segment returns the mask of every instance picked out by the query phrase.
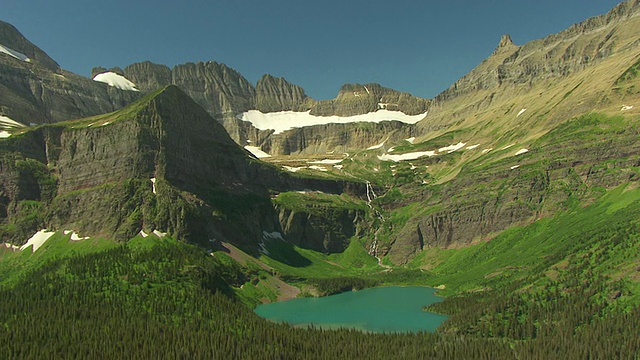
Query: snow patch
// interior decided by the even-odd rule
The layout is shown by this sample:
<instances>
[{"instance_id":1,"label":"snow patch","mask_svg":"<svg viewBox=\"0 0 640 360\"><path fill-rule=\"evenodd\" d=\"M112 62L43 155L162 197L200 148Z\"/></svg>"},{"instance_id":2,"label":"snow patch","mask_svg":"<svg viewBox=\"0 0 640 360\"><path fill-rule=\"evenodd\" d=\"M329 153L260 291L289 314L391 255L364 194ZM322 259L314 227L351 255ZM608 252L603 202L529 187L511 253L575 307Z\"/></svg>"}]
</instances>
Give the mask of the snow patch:
<instances>
[{"instance_id":1,"label":"snow patch","mask_svg":"<svg viewBox=\"0 0 640 360\"><path fill-rule=\"evenodd\" d=\"M0 115L0 125L2 125L4 127L19 128L24 127L26 126L6 116L4 116Z\"/></svg>"},{"instance_id":2,"label":"snow patch","mask_svg":"<svg viewBox=\"0 0 640 360\"><path fill-rule=\"evenodd\" d=\"M445 152L451 153L458 150L462 148L467 144L465 143L460 142L457 144L451 145L441 148L438 149L438 152Z\"/></svg>"},{"instance_id":3,"label":"snow patch","mask_svg":"<svg viewBox=\"0 0 640 360\"><path fill-rule=\"evenodd\" d=\"M11 136L11 134L9 132L5 131L0 131L0 139L7 138Z\"/></svg>"},{"instance_id":4,"label":"snow patch","mask_svg":"<svg viewBox=\"0 0 640 360\"><path fill-rule=\"evenodd\" d=\"M529 150L524 148L519 150L515 153L516 156L519 155L529 152Z\"/></svg>"},{"instance_id":5,"label":"snow patch","mask_svg":"<svg viewBox=\"0 0 640 360\"><path fill-rule=\"evenodd\" d=\"M157 236L158 238L162 238L166 236L168 234L165 232L161 232L157 229L153 231L153 234Z\"/></svg>"},{"instance_id":6,"label":"snow patch","mask_svg":"<svg viewBox=\"0 0 640 360\"><path fill-rule=\"evenodd\" d=\"M343 165L334 165L333 167L339 170L341 170L343 167Z\"/></svg>"},{"instance_id":7,"label":"snow patch","mask_svg":"<svg viewBox=\"0 0 640 360\"><path fill-rule=\"evenodd\" d=\"M3 53L7 54L19 60L27 62L31 62L31 59L30 59L25 55L17 51L11 49L7 47L0 44L0 52Z\"/></svg>"},{"instance_id":8,"label":"snow patch","mask_svg":"<svg viewBox=\"0 0 640 360\"><path fill-rule=\"evenodd\" d=\"M15 250L13 251L20 250L20 247L9 243L4 243L5 248Z\"/></svg>"},{"instance_id":9,"label":"snow patch","mask_svg":"<svg viewBox=\"0 0 640 360\"><path fill-rule=\"evenodd\" d=\"M367 150L372 150L379 149L383 147L386 141L386 140L381 143L377 145L374 145L366 149Z\"/></svg>"},{"instance_id":10,"label":"snow patch","mask_svg":"<svg viewBox=\"0 0 640 360\"><path fill-rule=\"evenodd\" d=\"M436 151L422 151L420 152L414 152L402 154L395 155L391 154L385 154L377 156L379 160L384 161L392 161L397 162L405 160L414 160L426 156L431 157L436 155Z\"/></svg>"},{"instance_id":11,"label":"snow patch","mask_svg":"<svg viewBox=\"0 0 640 360\"><path fill-rule=\"evenodd\" d=\"M511 147L515 145L513 142L512 144L510 144L502 148L501 150L505 150L510 148Z\"/></svg>"},{"instance_id":12,"label":"snow patch","mask_svg":"<svg viewBox=\"0 0 640 360\"><path fill-rule=\"evenodd\" d=\"M139 233L139 235L143 237L144 238L148 237L150 235L147 233L143 231L145 230L141 230Z\"/></svg>"},{"instance_id":13,"label":"snow patch","mask_svg":"<svg viewBox=\"0 0 640 360\"><path fill-rule=\"evenodd\" d=\"M262 158L266 158L271 157L271 155L265 152L258 147L256 146L247 146L243 147L255 156L255 157L259 159Z\"/></svg>"},{"instance_id":14,"label":"snow patch","mask_svg":"<svg viewBox=\"0 0 640 360\"><path fill-rule=\"evenodd\" d=\"M524 113L524 112L528 109L525 108L521 109L518 113L516 117L518 117Z\"/></svg>"},{"instance_id":15,"label":"snow patch","mask_svg":"<svg viewBox=\"0 0 640 360\"><path fill-rule=\"evenodd\" d=\"M634 106L623 105L620 111L625 111L633 109Z\"/></svg>"},{"instance_id":16,"label":"snow patch","mask_svg":"<svg viewBox=\"0 0 640 360\"><path fill-rule=\"evenodd\" d=\"M151 178L150 180L152 183L152 190L153 194L157 194L156 187L156 178Z\"/></svg>"},{"instance_id":17,"label":"snow patch","mask_svg":"<svg viewBox=\"0 0 640 360\"><path fill-rule=\"evenodd\" d=\"M98 74L92 79L95 81L105 83L111 86L122 90L135 91L139 91L134 83L122 76L118 74L111 72L106 72L104 73Z\"/></svg>"},{"instance_id":18,"label":"snow patch","mask_svg":"<svg viewBox=\"0 0 640 360\"><path fill-rule=\"evenodd\" d=\"M296 172L305 168L306 167L297 167L283 166L284 169L290 172Z\"/></svg>"},{"instance_id":19,"label":"snow patch","mask_svg":"<svg viewBox=\"0 0 640 360\"><path fill-rule=\"evenodd\" d=\"M409 137L411 138L403 139L406 141L410 143L410 144L414 144L414 142L416 138L414 137Z\"/></svg>"},{"instance_id":20,"label":"snow patch","mask_svg":"<svg viewBox=\"0 0 640 360\"><path fill-rule=\"evenodd\" d=\"M324 160L306 162L309 164L329 164L334 165L332 164L337 164L343 161L342 159L337 159L339 160L333 159L322 159Z\"/></svg>"},{"instance_id":21,"label":"snow patch","mask_svg":"<svg viewBox=\"0 0 640 360\"><path fill-rule=\"evenodd\" d=\"M493 148L486 148L488 149L483 149L482 152L482 154L485 154L493 150Z\"/></svg>"},{"instance_id":22,"label":"snow patch","mask_svg":"<svg viewBox=\"0 0 640 360\"><path fill-rule=\"evenodd\" d=\"M76 232L72 232L71 235L70 239L73 241L87 240L91 238L89 237L80 237Z\"/></svg>"},{"instance_id":23,"label":"snow patch","mask_svg":"<svg viewBox=\"0 0 640 360\"><path fill-rule=\"evenodd\" d=\"M37 251L48 239L55 234L55 232L49 231L43 229L37 232L23 245L20 248L21 251L24 250L30 246L32 246L32 252Z\"/></svg>"},{"instance_id":24,"label":"snow patch","mask_svg":"<svg viewBox=\"0 0 640 360\"><path fill-rule=\"evenodd\" d=\"M480 144L474 144L476 145L467 146L466 149L467 150L472 150L480 146Z\"/></svg>"},{"instance_id":25,"label":"snow patch","mask_svg":"<svg viewBox=\"0 0 640 360\"><path fill-rule=\"evenodd\" d=\"M267 113L263 113L257 110L250 110L239 115L240 120L247 121L260 130L274 130L276 134L295 128L317 125L323 125L333 123L343 123L368 122L397 121L409 124L415 124L425 117L427 113L416 115L407 115L400 111L392 111L384 109L365 114L345 117L341 116L319 116L311 115L310 111L304 112L286 111Z\"/></svg>"},{"instance_id":26,"label":"snow patch","mask_svg":"<svg viewBox=\"0 0 640 360\"><path fill-rule=\"evenodd\" d=\"M314 170L321 171L325 172L329 170L328 169L324 167L313 165L311 166L310 166L307 168Z\"/></svg>"},{"instance_id":27,"label":"snow patch","mask_svg":"<svg viewBox=\"0 0 640 360\"><path fill-rule=\"evenodd\" d=\"M512 170L516 169L520 167L520 165L513 165L515 166L511 166L510 169Z\"/></svg>"}]
</instances>

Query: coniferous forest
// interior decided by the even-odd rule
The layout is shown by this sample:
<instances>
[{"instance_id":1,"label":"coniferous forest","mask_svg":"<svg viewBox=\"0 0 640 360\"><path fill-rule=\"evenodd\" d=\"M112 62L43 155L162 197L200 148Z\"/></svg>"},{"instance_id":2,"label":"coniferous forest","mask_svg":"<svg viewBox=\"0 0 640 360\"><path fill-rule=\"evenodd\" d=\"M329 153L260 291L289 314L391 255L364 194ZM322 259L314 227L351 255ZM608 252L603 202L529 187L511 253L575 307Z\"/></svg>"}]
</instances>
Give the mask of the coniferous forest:
<instances>
[{"instance_id":1,"label":"coniferous forest","mask_svg":"<svg viewBox=\"0 0 640 360\"><path fill-rule=\"evenodd\" d=\"M438 333L400 334L368 334L353 330L328 330L295 328L261 319L235 297L232 286L241 284L248 275L239 267L230 267L199 248L166 239L151 246L138 247L129 243L94 253L52 259L4 287L0 293L0 358L86 358L90 359L121 358L144 359L161 358L297 359L304 358L337 359L372 359L381 358L424 359L605 358L634 359L640 346L640 310L617 308L609 304L619 295L613 289L625 290L623 284L609 282L596 275L589 278L577 275L588 271L583 260L572 263L566 279L559 279L544 290L533 292L511 291L527 282L513 283L510 289L497 289L480 293L455 296L432 306L432 310L453 314Z\"/></svg>"}]
</instances>

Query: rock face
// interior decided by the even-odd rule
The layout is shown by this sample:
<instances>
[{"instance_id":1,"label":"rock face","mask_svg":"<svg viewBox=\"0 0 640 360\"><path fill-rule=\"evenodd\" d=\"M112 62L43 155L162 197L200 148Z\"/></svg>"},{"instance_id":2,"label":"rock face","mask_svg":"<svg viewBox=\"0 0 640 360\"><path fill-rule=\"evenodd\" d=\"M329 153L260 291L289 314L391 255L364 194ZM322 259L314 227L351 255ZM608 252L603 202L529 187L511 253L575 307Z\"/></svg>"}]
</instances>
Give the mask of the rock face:
<instances>
[{"instance_id":1,"label":"rock face","mask_svg":"<svg viewBox=\"0 0 640 360\"><path fill-rule=\"evenodd\" d=\"M366 149L371 146L387 141L391 144L413 136L414 126L394 121L387 122L374 123L331 124L303 127L290 130L280 134L272 134L261 141L253 142L260 144L264 150L273 155L284 154L312 154L341 153L348 152L354 149Z\"/></svg>"},{"instance_id":2,"label":"rock face","mask_svg":"<svg viewBox=\"0 0 640 360\"><path fill-rule=\"evenodd\" d=\"M317 208L315 211L297 211L281 207L276 207L280 223L283 231L284 239L293 244L303 248L310 249L328 254L343 252L348 246L350 242L350 238L356 235L358 222L362 219L364 211L326 208L319 212Z\"/></svg>"},{"instance_id":3,"label":"rock face","mask_svg":"<svg viewBox=\"0 0 640 360\"><path fill-rule=\"evenodd\" d=\"M588 19L556 34L518 46L513 44L509 35L503 36L494 52L476 67L435 98L431 111L417 128L423 133L469 122L474 117L476 122L482 113L489 119L517 113L521 108L545 107L545 112L537 114L552 124L589 111L589 107L608 100L610 87L606 82L616 80L607 77L607 72L602 73L592 72L601 64L605 64L609 75L626 61L626 68L636 61L640 23L640 1L634 0L621 3L606 14ZM565 88L562 93L556 94L548 90ZM588 83L597 84L590 88L583 85ZM491 112L486 109L499 109Z\"/></svg>"},{"instance_id":4,"label":"rock face","mask_svg":"<svg viewBox=\"0 0 640 360\"><path fill-rule=\"evenodd\" d=\"M140 97L139 93L128 91L122 91L60 69L57 63L25 38L12 26L0 21L0 44L26 55L31 61L23 61L0 52L0 92L2 96L0 100L0 114L28 125L32 123L50 123L90 116L113 111L122 107Z\"/></svg>"},{"instance_id":5,"label":"rock face","mask_svg":"<svg viewBox=\"0 0 640 360\"><path fill-rule=\"evenodd\" d=\"M280 231L278 216L270 201L270 192L309 189L337 193L345 191L358 192L360 185L341 182L297 178L251 158L248 153L234 143L221 125L177 87L169 86L153 93L118 112L81 120L37 128L0 141L1 167L3 171L0 177L0 213L3 224L23 224L18 226L0 226L2 240L18 243L25 241L23 235L40 227L55 229L72 229L82 234L107 237L122 240L130 238L140 231L160 230L178 238L205 245L214 239L222 239L253 250L265 231ZM36 213L29 213L28 205L37 208Z\"/></svg>"},{"instance_id":6,"label":"rock face","mask_svg":"<svg viewBox=\"0 0 640 360\"><path fill-rule=\"evenodd\" d=\"M597 197L606 189L612 189L622 184L631 183L636 187L640 177L637 168L640 164L640 144L637 140L640 129L636 121L600 115L587 115L557 127L531 144L532 150L523 155L486 159L487 165L471 165L452 180L438 187L428 188L413 198L404 200L406 204L418 201L426 211L418 211L405 223L394 229L393 243L387 250L391 261L400 264L405 263L419 252L433 247L444 248L464 247L476 242L489 240L500 232L514 226L530 224L541 218L550 217L562 211L570 210L577 204L587 204Z\"/></svg>"},{"instance_id":7,"label":"rock face","mask_svg":"<svg viewBox=\"0 0 640 360\"><path fill-rule=\"evenodd\" d=\"M258 110L262 112L297 111L307 111L316 116L348 116L364 114L383 109L401 111L409 115L423 114L428 111L431 101L383 87L377 84L354 84L344 85L334 100L316 101L307 96L301 87L290 83L283 78L265 75L259 80L255 88L239 73L223 64L213 62L178 65L172 69L162 65L145 62L129 65L124 70L124 76L136 83L143 92L153 91L156 87L172 84L177 85L221 123L237 143L244 145L249 142L275 154L312 153L322 148L354 149L356 142L335 145L335 126L315 126L312 131L315 140L307 146L305 140L301 140L299 131L287 132L283 134L273 135L271 131L258 130L249 123L238 120L237 115L249 110ZM355 137L360 125L339 127L344 129L341 136L346 139ZM375 137L382 138L389 126L397 128L398 124L381 126ZM369 131L375 131L378 126L373 126ZM412 132L409 128L403 132ZM318 144L326 140L327 144Z\"/></svg>"},{"instance_id":8,"label":"rock face","mask_svg":"<svg viewBox=\"0 0 640 360\"><path fill-rule=\"evenodd\" d=\"M169 85L176 85L207 111L210 115L218 119L229 114L233 115L253 108L256 94L255 89L241 74L227 66L216 62L207 62L189 63L178 65L171 69L163 65L154 64L150 62L144 62L127 66L124 70L124 76L137 84L141 91L146 92L154 91L158 88Z\"/></svg>"},{"instance_id":9,"label":"rock face","mask_svg":"<svg viewBox=\"0 0 640 360\"><path fill-rule=\"evenodd\" d=\"M324 116L336 115L341 116L350 116L368 113L383 109L401 111L408 115L415 115L422 114L428 111L431 101L428 99L419 98L410 94L383 87L378 84L347 84L342 86L337 97L332 100L318 101L311 109L311 114L315 115Z\"/></svg>"},{"instance_id":10,"label":"rock face","mask_svg":"<svg viewBox=\"0 0 640 360\"><path fill-rule=\"evenodd\" d=\"M44 52L28 40L12 25L6 22L0 21L0 44L11 49L19 52L27 56L31 61L33 63L54 72L60 69L59 65ZM6 56L4 54L0 56Z\"/></svg>"},{"instance_id":11,"label":"rock face","mask_svg":"<svg viewBox=\"0 0 640 360\"><path fill-rule=\"evenodd\" d=\"M290 110L293 111L307 111L314 101L306 95L304 89L301 87L290 83L283 78L278 78L267 74L258 80L256 87L256 96L254 108L264 113Z\"/></svg>"}]
</instances>

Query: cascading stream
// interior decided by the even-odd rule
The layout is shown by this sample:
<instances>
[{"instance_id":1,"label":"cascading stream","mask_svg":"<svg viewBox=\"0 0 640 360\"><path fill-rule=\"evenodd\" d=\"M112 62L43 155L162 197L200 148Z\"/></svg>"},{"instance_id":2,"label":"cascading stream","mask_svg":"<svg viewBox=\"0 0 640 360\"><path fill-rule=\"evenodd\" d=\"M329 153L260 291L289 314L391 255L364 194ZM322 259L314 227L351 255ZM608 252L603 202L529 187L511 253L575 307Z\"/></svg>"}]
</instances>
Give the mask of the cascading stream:
<instances>
[{"instance_id":1,"label":"cascading stream","mask_svg":"<svg viewBox=\"0 0 640 360\"><path fill-rule=\"evenodd\" d=\"M383 223L385 219L379 211L371 204L373 200L377 198L377 197L370 182L368 181L366 182L367 202L368 207L372 210L375 216ZM387 267L382 264L382 260L378 256L378 230L374 234L374 239L371 244L369 248L369 254L373 256L377 259L380 266Z\"/></svg>"}]
</instances>

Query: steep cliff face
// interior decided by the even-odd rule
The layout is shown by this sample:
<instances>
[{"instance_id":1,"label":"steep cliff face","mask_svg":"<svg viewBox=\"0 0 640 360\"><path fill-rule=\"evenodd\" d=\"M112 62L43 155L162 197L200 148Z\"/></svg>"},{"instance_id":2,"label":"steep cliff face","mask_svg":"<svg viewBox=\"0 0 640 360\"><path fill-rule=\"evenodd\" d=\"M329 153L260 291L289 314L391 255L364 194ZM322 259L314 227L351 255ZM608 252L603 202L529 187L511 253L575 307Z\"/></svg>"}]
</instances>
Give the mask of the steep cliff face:
<instances>
[{"instance_id":1,"label":"steep cliff face","mask_svg":"<svg viewBox=\"0 0 640 360\"><path fill-rule=\"evenodd\" d=\"M178 65L171 69L163 65L154 64L150 62L137 63L125 67L124 75L139 86L140 90L144 92L154 91L159 87L170 85L175 85L179 87L188 95L207 111L210 115L219 119L226 114L236 114L253 108L255 101L255 88L238 72L223 64L211 61L207 62L189 63Z\"/></svg>"},{"instance_id":2,"label":"steep cliff face","mask_svg":"<svg viewBox=\"0 0 640 360\"><path fill-rule=\"evenodd\" d=\"M403 123L395 121L386 121L388 122L374 123L330 124L304 127L290 130L280 134L271 134L263 139L256 139L255 143L260 144L262 148L270 154L276 155L341 153L364 149L385 142L394 143L413 136L413 125Z\"/></svg>"},{"instance_id":3,"label":"steep cliff face","mask_svg":"<svg viewBox=\"0 0 640 360\"><path fill-rule=\"evenodd\" d=\"M363 216L362 213L354 210L340 209L324 209L324 212L318 213L317 208L315 212L302 212L284 208L276 207L285 240L297 246L329 254L343 252L348 246L350 242L350 238L356 235L356 229L358 220Z\"/></svg>"},{"instance_id":4,"label":"steep cliff face","mask_svg":"<svg viewBox=\"0 0 640 360\"><path fill-rule=\"evenodd\" d=\"M255 109L265 113L269 112L284 111L290 110L293 111L307 111L314 101L306 95L302 87L289 83L286 79L274 77L267 74L258 80L256 87Z\"/></svg>"},{"instance_id":5,"label":"steep cliff face","mask_svg":"<svg viewBox=\"0 0 640 360\"><path fill-rule=\"evenodd\" d=\"M300 247L326 253L335 253L344 251L349 245L352 237L361 236L368 230L367 213L368 209L364 201L344 194L334 195L313 191L281 193L273 199L282 231L282 235L285 240Z\"/></svg>"},{"instance_id":6,"label":"steep cliff face","mask_svg":"<svg viewBox=\"0 0 640 360\"><path fill-rule=\"evenodd\" d=\"M300 139L300 133L296 131L273 135L273 131L256 129L251 123L239 120L237 115L250 110L257 110L263 113L286 111L304 112L309 111L312 115L323 116L344 116L360 115L382 110L400 111L409 115L423 114L428 111L431 101L373 84L362 85L354 84L343 86L335 100L316 101L307 96L302 87L292 84L283 78L265 75L259 80L255 88L239 73L223 64L213 62L179 65L171 69L166 66L145 62L127 66L124 70L124 76L134 82L144 92L152 91L159 86L174 84L183 90L222 124L230 135L239 144L244 145L249 142L264 149L271 149L275 154L314 153L315 149L340 147L344 149L353 149L357 144L353 141L348 144L335 144L335 125L317 126L313 128L314 143L305 146L306 141ZM277 145L286 143L291 144L296 143L295 150L287 151L290 145ZM383 137L385 128L376 134L377 138ZM347 138L354 138L357 134L346 134L342 134ZM326 140L328 144L317 144Z\"/></svg>"},{"instance_id":7,"label":"steep cliff face","mask_svg":"<svg viewBox=\"0 0 640 360\"><path fill-rule=\"evenodd\" d=\"M29 130L0 141L3 174L0 178L0 207L3 225L0 230L3 239L18 243L27 239L19 237L38 227L75 230L81 233L124 240L141 231L159 230L185 240L206 245L213 239L223 239L251 249L261 240L263 232L281 231L278 216L271 203L270 191L313 189L325 192L359 192L358 186L342 182L296 178L255 160L234 143L221 125L177 87L169 86L153 93L117 112L71 122L65 122ZM25 213L24 207L31 204L35 213ZM25 219L34 220L17 227Z\"/></svg>"}]
</instances>

